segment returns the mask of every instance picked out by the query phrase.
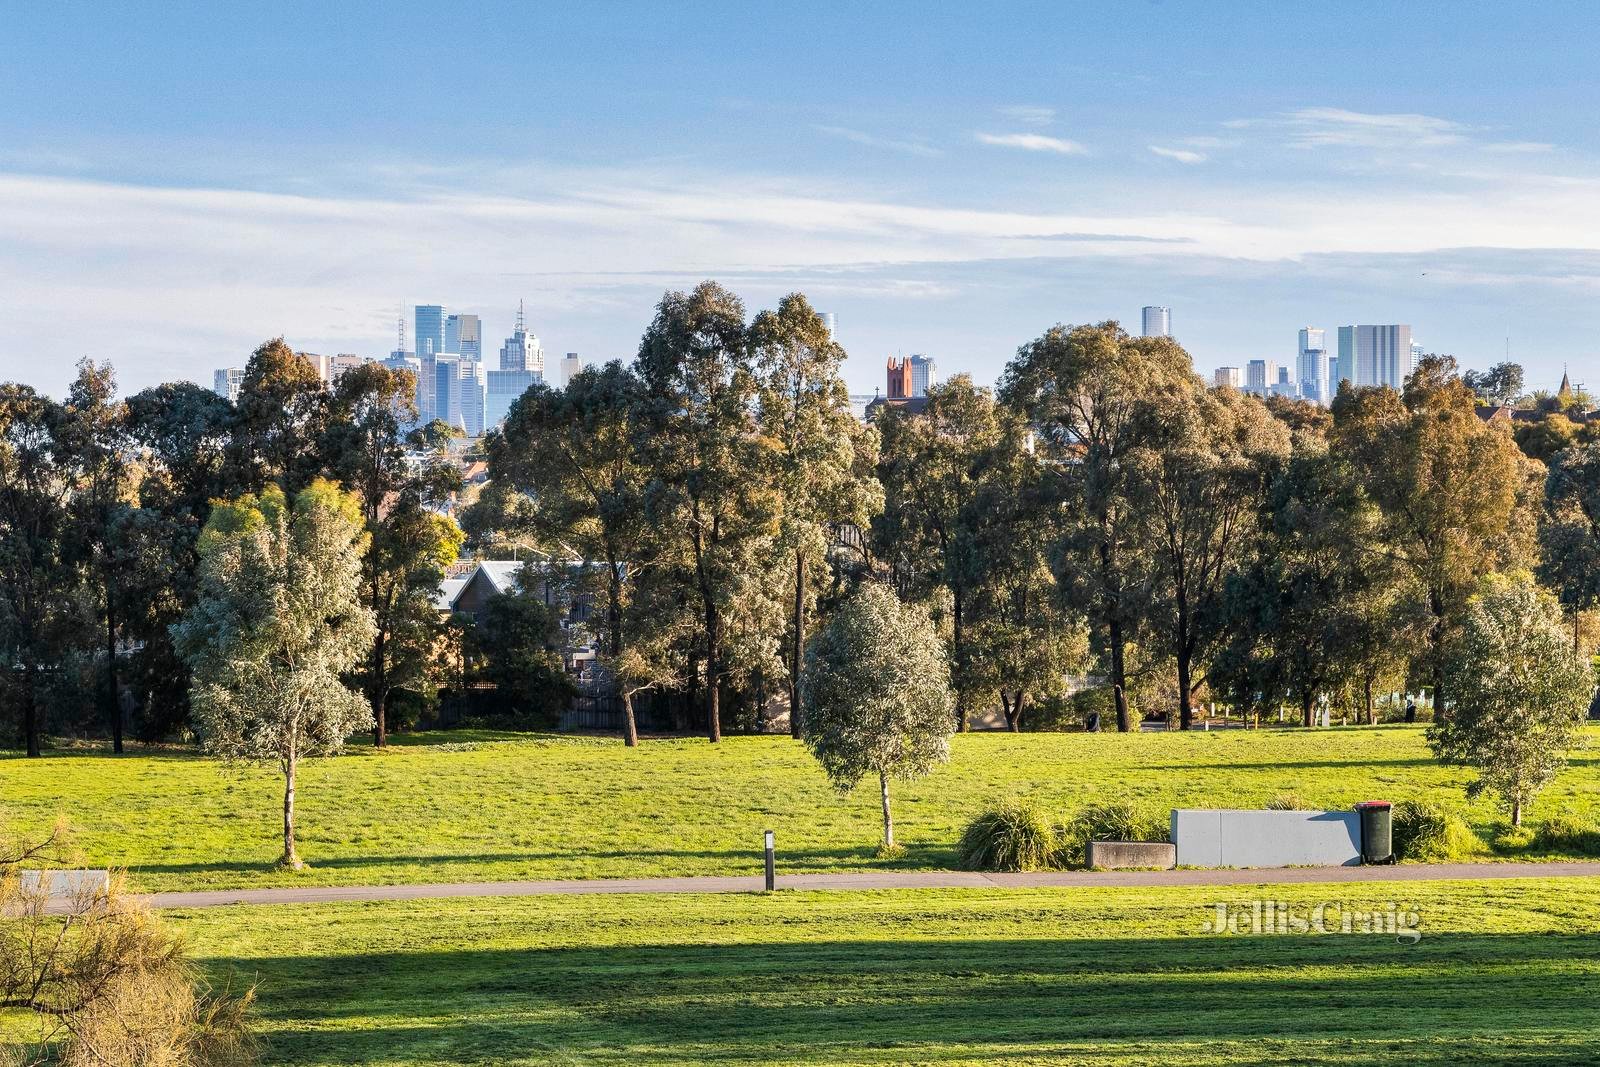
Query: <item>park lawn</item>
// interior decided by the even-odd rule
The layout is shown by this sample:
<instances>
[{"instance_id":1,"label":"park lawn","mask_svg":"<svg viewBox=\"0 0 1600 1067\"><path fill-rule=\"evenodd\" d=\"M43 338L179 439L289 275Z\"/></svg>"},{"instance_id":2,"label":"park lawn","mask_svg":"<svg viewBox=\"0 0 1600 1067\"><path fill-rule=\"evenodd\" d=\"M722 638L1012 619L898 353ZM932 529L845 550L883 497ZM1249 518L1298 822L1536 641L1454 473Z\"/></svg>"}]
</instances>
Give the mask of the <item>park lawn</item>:
<instances>
[{"instance_id":1,"label":"park lawn","mask_svg":"<svg viewBox=\"0 0 1600 1067\"><path fill-rule=\"evenodd\" d=\"M894 785L898 837L906 851L893 861L874 858L879 831L875 789L836 794L802 745L785 737L731 737L716 745L693 739L649 740L633 751L611 738L452 733L417 736L382 753L360 746L341 757L305 763L299 786L298 840L310 868L297 874L276 870L282 781L272 769L233 768L188 753L133 749L121 758L97 751L60 751L37 760L0 755L0 816L35 831L62 813L75 825L83 863L128 868L134 888L149 889L753 873L763 828L776 830L780 871L953 867L960 828L986 805L1011 793L1032 796L1065 816L1087 801L1131 793L1158 807L1257 807L1284 791L1315 807L1344 808L1361 799L1430 797L1460 806L1481 831L1499 817L1487 798L1467 806L1461 793L1472 772L1440 766L1429 756L1420 726L1189 733L965 735L954 738L952 760L923 780ZM1530 822L1559 811L1590 818L1600 815L1600 760L1593 749L1573 753L1573 762L1533 807Z\"/></svg>"},{"instance_id":2,"label":"park lawn","mask_svg":"<svg viewBox=\"0 0 1600 1067\"><path fill-rule=\"evenodd\" d=\"M754 1064L1327 1064L1594 1063L1600 1053L1600 878L1367 885L861 892L491 899L232 908L171 912L214 982L256 983L269 1063L334 1065L553 1064L617 1065ZM1200 932L1216 902L1257 899L1380 910L1393 901L1420 913L1422 939L1412 945L1378 934L1218 936Z\"/></svg>"}]
</instances>

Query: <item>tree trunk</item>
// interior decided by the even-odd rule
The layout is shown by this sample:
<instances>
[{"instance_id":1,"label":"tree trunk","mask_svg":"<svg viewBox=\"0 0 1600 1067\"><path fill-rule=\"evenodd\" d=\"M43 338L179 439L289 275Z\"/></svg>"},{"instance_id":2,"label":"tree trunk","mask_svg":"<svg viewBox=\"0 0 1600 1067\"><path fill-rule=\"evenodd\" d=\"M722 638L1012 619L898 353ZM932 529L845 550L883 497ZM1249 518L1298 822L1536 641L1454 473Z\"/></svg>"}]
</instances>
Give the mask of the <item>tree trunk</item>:
<instances>
[{"instance_id":1,"label":"tree trunk","mask_svg":"<svg viewBox=\"0 0 1600 1067\"><path fill-rule=\"evenodd\" d=\"M1180 648L1177 657L1177 665L1180 708L1180 729L1187 730L1192 727L1193 715L1190 699L1191 693L1191 666L1188 655Z\"/></svg>"},{"instance_id":2,"label":"tree trunk","mask_svg":"<svg viewBox=\"0 0 1600 1067\"><path fill-rule=\"evenodd\" d=\"M958 683L956 687L955 713L957 732L967 732L969 728L963 697L964 681L959 675L963 662L963 607L961 591L958 587L952 587L953 615L953 639L954 665L958 673Z\"/></svg>"},{"instance_id":3,"label":"tree trunk","mask_svg":"<svg viewBox=\"0 0 1600 1067\"><path fill-rule=\"evenodd\" d=\"M283 764L285 776L285 788L283 804L283 854L279 862L282 867L297 870L304 866L297 854L295 841L294 822L297 763L297 753L291 744L290 754Z\"/></svg>"},{"instance_id":4,"label":"tree trunk","mask_svg":"<svg viewBox=\"0 0 1600 1067\"><path fill-rule=\"evenodd\" d=\"M718 743L721 737L719 700L720 690L720 658L719 654L720 624L715 608L708 605L706 612L707 646L706 655L706 725L709 743Z\"/></svg>"},{"instance_id":5,"label":"tree trunk","mask_svg":"<svg viewBox=\"0 0 1600 1067\"><path fill-rule=\"evenodd\" d=\"M114 754L122 754L124 750L123 723L119 697L115 634L116 630L115 596L112 585L108 582L106 599L107 706L112 736Z\"/></svg>"},{"instance_id":6,"label":"tree trunk","mask_svg":"<svg viewBox=\"0 0 1600 1067\"><path fill-rule=\"evenodd\" d=\"M1025 691L1018 689L1013 706L1014 715L1010 725L1012 732L1020 732L1020 724L1022 720L1024 709L1025 695Z\"/></svg>"},{"instance_id":7,"label":"tree trunk","mask_svg":"<svg viewBox=\"0 0 1600 1067\"><path fill-rule=\"evenodd\" d=\"M1314 695L1309 689L1302 693L1301 699L1303 718L1303 723L1304 727L1309 728L1313 726L1314 720L1314 713L1313 709L1314 699Z\"/></svg>"},{"instance_id":8,"label":"tree trunk","mask_svg":"<svg viewBox=\"0 0 1600 1067\"><path fill-rule=\"evenodd\" d=\"M386 746L387 731L386 726L386 708L387 690L385 674L385 636L381 627L376 636L372 656L370 701L374 718L373 734L375 747L381 749Z\"/></svg>"},{"instance_id":9,"label":"tree trunk","mask_svg":"<svg viewBox=\"0 0 1600 1067\"><path fill-rule=\"evenodd\" d=\"M804 597L805 563L803 551L797 547L795 559L795 581L793 611L793 644L790 674L789 710L790 736L797 739L801 736L800 709L800 680L804 639Z\"/></svg>"},{"instance_id":10,"label":"tree trunk","mask_svg":"<svg viewBox=\"0 0 1600 1067\"><path fill-rule=\"evenodd\" d=\"M622 695L624 718L624 737L626 746L632 748L638 745L638 737L632 692L624 691Z\"/></svg>"},{"instance_id":11,"label":"tree trunk","mask_svg":"<svg viewBox=\"0 0 1600 1067\"><path fill-rule=\"evenodd\" d=\"M24 666L23 707L23 718L26 752L27 757L36 758L41 757L40 729L37 700L34 688L34 673L31 667Z\"/></svg>"},{"instance_id":12,"label":"tree trunk","mask_svg":"<svg viewBox=\"0 0 1600 1067\"><path fill-rule=\"evenodd\" d=\"M1109 622L1109 640L1111 656L1112 678L1118 732L1125 733L1131 730L1130 714L1126 691L1125 645L1123 631L1120 621L1114 619Z\"/></svg>"},{"instance_id":13,"label":"tree trunk","mask_svg":"<svg viewBox=\"0 0 1600 1067\"><path fill-rule=\"evenodd\" d=\"M1434 616L1434 623L1430 637L1431 644L1434 717L1436 721L1443 721L1446 715L1444 703L1442 682L1443 672L1444 609L1441 599L1435 594L1430 594L1430 608Z\"/></svg>"},{"instance_id":14,"label":"tree trunk","mask_svg":"<svg viewBox=\"0 0 1600 1067\"><path fill-rule=\"evenodd\" d=\"M883 828L883 845L885 850L891 850L895 847L893 822L891 813L888 777L886 772L880 770L880 786Z\"/></svg>"},{"instance_id":15,"label":"tree trunk","mask_svg":"<svg viewBox=\"0 0 1600 1067\"><path fill-rule=\"evenodd\" d=\"M1367 725L1376 725L1377 721L1376 709L1372 694L1372 678L1369 676L1364 679L1363 685Z\"/></svg>"},{"instance_id":16,"label":"tree trunk","mask_svg":"<svg viewBox=\"0 0 1600 1067\"><path fill-rule=\"evenodd\" d=\"M1519 798L1513 798L1511 809L1511 820L1513 827L1520 827L1522 819L1521 802Z\"/></svg>"}]
</instances>

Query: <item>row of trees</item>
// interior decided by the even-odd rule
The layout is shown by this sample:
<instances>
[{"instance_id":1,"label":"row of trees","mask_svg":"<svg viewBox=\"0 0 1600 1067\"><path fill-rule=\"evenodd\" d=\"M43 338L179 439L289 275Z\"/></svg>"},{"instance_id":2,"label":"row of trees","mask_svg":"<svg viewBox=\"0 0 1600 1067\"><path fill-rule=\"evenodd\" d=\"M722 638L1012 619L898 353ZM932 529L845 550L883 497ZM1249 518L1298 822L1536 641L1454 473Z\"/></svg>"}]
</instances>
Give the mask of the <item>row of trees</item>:
<instances>
[{"instance_id":1,"label":"row of trees","mask_svg":"<svg viewBox=\"0 0 1600 1067\"><path fill-rule=\"evenodd\" d=\"M276 489L296 494L320 477L338 481L355 497L365 538L359 591L374 620L374 635L353 675L371 708L377 739L383 743L386 709L397 686L428 687L441 621L431 603L444 567L456 558L464 535L437 507L460 488L457 468L437 455L449 433L440 423L414 430L413 375L372 363L347 372L330 391L307 361L278 339L261 346L251 357L237 404L191 383L161 384L120 401L110 367L84 362L63 403L18 384L0 384L0 644L7 666L0 694L30 755L37 755L46 714L65 729L109 733L120 752L125 718L146 740L170 736L190 726L191 670L179 650L176 625L194 608L202 580L202 533L215 503Z\"/></svg>"},{"instance_id":2,"label":"row of trees","mask_svg":"<svg viewBox=\"0 0 1600 1067\"><path fill-rule=\"evenodd\" d=\"M1476 396L1448 357L1426 357L1404 390L1344 388L1331 409L1206 387L1192 374L1189 356L1170 339L1129 337L1114 324L1055 328L1021 348L993 393L960 376L931 390L921 411L888 406L870 428L848 417L838 349L801 296L747 323L737 298L711 283L663 299L635 362L586 371L563 390L533 389L488 446L495 499L474 517L478 534L513 531L569 558L603 561L601 644L627 698L650 687L698 692L713 741L729 701L743 706L787 690L792 708L808 620L829 610L857 577L874 570L933 614L949 650L960 727L974 709L999 708L1014 729L1031 707L1059 710L1070 676L1097 675L1108 716L1126 731L1139 713L1170 712L1186 728L1205 697L1260 709L1290 702L1308 724L1324 699L1373 719L1381 692L1426 687L1445 706L1445 650L1483 573L1535 569L1572 611L1575 648L1600 586L1590 496L1600 502L1600 445L1576 441L1545 466L1522 451L1506 425L1479 418Z\"/></svg>"},{"instance_id":3,"label":"row of trees","mask_svg":"<svg viewBox=\"0 0 1600 1067\"><path fill-rule=\"evenodd\" d=\"M463 519L481 553L507 543L536 548L597 607L588 624L635 741L635 698L652 691L717 740L723 727L797 707L806 637L864 575L877 574L934 618L951 663L957 728L975 711L999 708L1012 728L1098 707L1124 731L1142 714L1166 714L1188 727L1202 699L1258 708L1293 703L1307 723L1322 700L1374 717L1377 693L1424 686L1446 707L1445 650L1483 573L1533 570L1569 608L1574 648L1587 644L1581 617L1600 594L1600 444L1576 439L1543 464L1525 454L1505 425L1479 418L1476 396L1448 358L1427 357L1402 391L1344 388L1331 409L1205 387L1171 339L1129 337L1114 324L1054 328L1021 347L993 393L960 376L932 390L920 411L890 405L870 427L853 417L840 371L844 354L801 295L750 318L734 294L708 283L662 298L634 361L585 370L561 390L536 385L485 443L491 487ZM291 501L322 477L354 496L364 539L359 589L373 632L349 678L362 688L380 745L395 688L428 689L445 651L431 594L463 535L437 507L460 486L453 464L415 460L444 443L440 425L410 431L412 378L373 364L348 372L330 392L306 362L277 340L256 351L237 405L190 385L164 385L117 402L109 369L88 364L61 405L17 384L0 387L0 634L11 661L6 690L30 750L37 752L41 705L76 675L93 676L102 714L120 746L119 689L137 692L137 729L158 737L190 724L191 670L177 640L203 581L201 533L217 499L258 505L275 486ZM547 629L520 619L506 632L527 645L549 640ZM1069 678L1097 683L1068 706Z\"/></svg>"}]
</instances>

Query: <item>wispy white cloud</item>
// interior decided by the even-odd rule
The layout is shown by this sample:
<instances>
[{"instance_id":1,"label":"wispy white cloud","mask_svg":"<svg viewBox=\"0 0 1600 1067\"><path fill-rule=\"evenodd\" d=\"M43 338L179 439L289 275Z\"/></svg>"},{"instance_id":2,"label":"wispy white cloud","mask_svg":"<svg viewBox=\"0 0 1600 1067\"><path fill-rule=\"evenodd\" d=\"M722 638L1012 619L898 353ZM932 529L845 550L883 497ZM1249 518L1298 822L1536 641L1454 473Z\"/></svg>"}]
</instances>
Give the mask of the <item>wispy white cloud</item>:
<instances>
[{"instance_id":1,"label":"wispy white cloud","mask_svg":"<svg viewBox=\"0 0 1600 1067\"><path fill-rule=\"evenodd\" d=\"M1208 157L1203 153L1188 149L1182 149L1150 145L1149 150L1156 155L1186 164L1197 164L1205 161Z\"/></svg>"},{"instance_id":2,"label":"wispy white cloud","mask_svg":"<svg viewBox=\"0 0 1600 1067\"><path fill-rule=\"evenodd\" d=\"M1071 140L1034 133L995 134L980 132L975 137L982 143L995 146L1019 148L1031 151L1046 152L1065 155L1086 154L1087 150L1082 144Z\"/></svg>"},{"instance_id":3,"label":"wispy white cloud","mask_svg":"<svg viewBox=\"0 0 1600 1067\"><path fill-rule=\"evenodd\" d=\"M942 155L942 150L920 141L906 139L886 138L851 128L828 125L815 125L813 128L820 133L869 147L886 149L920 156L931 157Z\"/></svg>"},{"instance_id":4,"label":"wispy white cloud","mask_svg":"<svg viewBox=\"0 0 1600 1067\"><path fill-rule=\"evenodd\" d=\"M1055 120L1056 110L1052 107L1037 105L1010 105L997 108L999 114L1013 121L1032 126L1046 126Z\"/></svg>"}]
</instances>

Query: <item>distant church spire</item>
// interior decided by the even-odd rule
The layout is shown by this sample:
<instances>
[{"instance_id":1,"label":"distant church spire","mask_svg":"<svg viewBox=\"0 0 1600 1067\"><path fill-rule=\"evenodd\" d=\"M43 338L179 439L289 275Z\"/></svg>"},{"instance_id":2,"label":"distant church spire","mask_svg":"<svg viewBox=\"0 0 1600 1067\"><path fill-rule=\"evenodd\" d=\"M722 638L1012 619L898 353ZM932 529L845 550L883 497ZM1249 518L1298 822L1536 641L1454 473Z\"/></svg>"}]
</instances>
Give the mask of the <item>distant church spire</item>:
<instances>
[{"instance_id":1,"label":"distant church spire","mask_svg":"<svg viewBox=\"0 0 1600 1067\"><path fill-rule=\"evenodd\" d=\"M1563 376L1557 393L1557 397L1564 400L1570 398L1572 394L1572 389L1568 375L1566 366L1564 363L1563 372Z\"/></svg>"}]
</instances>

